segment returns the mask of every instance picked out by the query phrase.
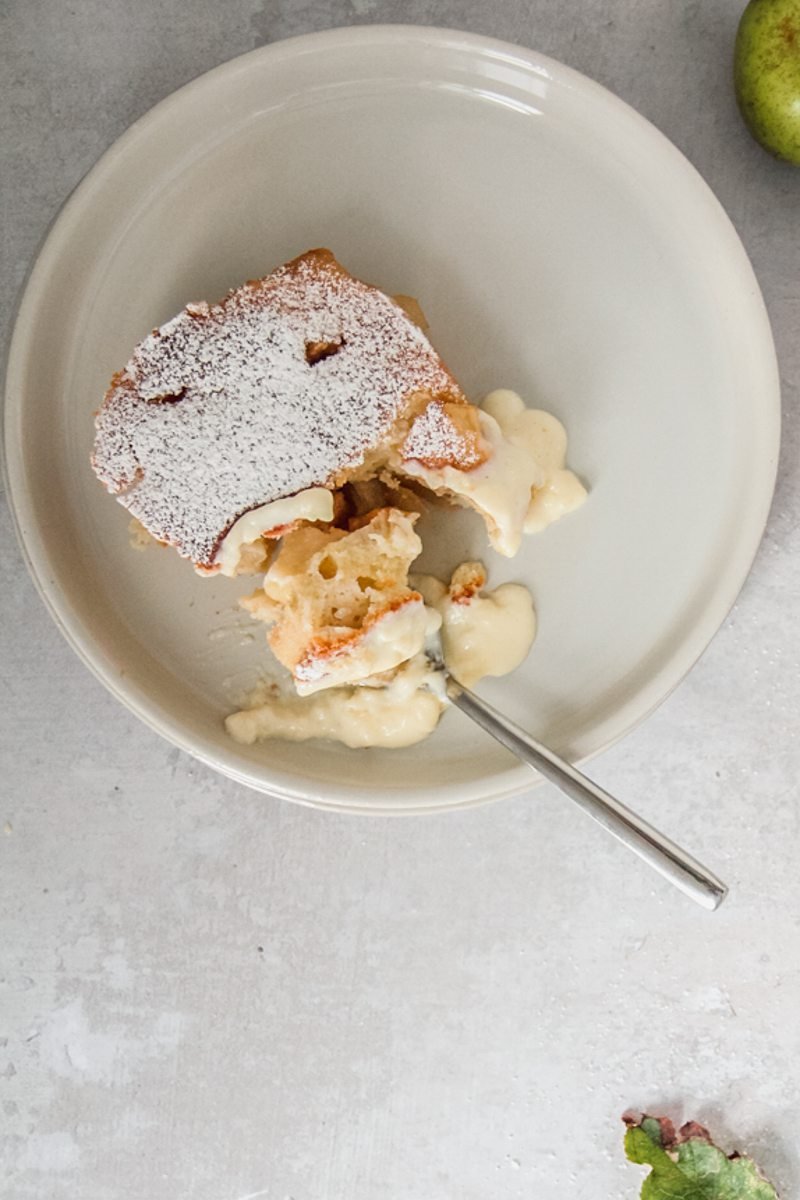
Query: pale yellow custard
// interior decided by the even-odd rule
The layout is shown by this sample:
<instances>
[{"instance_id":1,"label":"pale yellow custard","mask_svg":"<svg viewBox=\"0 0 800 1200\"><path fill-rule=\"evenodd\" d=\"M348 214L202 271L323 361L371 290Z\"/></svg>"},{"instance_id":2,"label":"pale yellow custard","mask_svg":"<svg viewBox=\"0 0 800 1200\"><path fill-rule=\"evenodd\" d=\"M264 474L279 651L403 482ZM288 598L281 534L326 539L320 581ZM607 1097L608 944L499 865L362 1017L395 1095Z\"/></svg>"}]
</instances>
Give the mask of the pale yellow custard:
<instances>
[{"instance_id":1,"label":"pale yellow custard","mask_svg":"<svg viewBox=\"0 0 800 1200\"><path fill-rule=\"evenodd\" d=\"M352 748L377 747L398 748L416 743L427 737L437 725L444 707L442 696L424 685L428 669L421 655L398 670L393 680L385 686L356 686L345 688L333 688L305 697L280 696L269 689L258 691L249 698L248 707L226 718L226 730L238 743L249 744L267 738L280 738L296 741L318 738L338 741Z\"/></svg>"},{"instance_id":2,"label":"pale yellow custard","mask_svg":"<svg viewBox=\"0 0 800 1200\"><path fill-rule=\"evenodd\" d=\"M226 720L227 731L240 743L275 737L297 740L319 737L338 740L351 747L411 745L431 734L447 704L441 675L433 673L422 650L426 634L441 624L442 649L449 672L468 688L488 675L503 676L522 664L536 636L536 617L528 588L511 582L487 592L485 570L480 563L464 563L454 573L448 587L433 576L410 576L406 586L415 589L416 600L385 616L353 643L349 655L306 682L294 671L297 696L286 697L271 688L250 696L245 707ZM524 534L538 531L579 506L587 496L584 486L566 466L567 435L561 423L548 412L527 408L517 393L501 388L487 395L479 411L480 434L490 451L487 461L473 470L433 469L413 460L389 465L451 500L473 507L485 520L492 546L505 557L516 554ZM257 594L245 603L255 615L271 616ZM270 594L281 579L279 563L268 570ZM301 561L303 578L314 574L316 558ZM255 518L244 532L251 532L262 518ZM419 552L411 545L406 562Z\"/></svg>"},{"instance_id":3,"label":"pale yellow custard","mask_svg":"<svg viewBox=\"0 0 800 1200\"><path fill-rule=\"evenodd\" d=\"M267 535L302 520L330 522L334 514L333 495L329 489L316 487L299 492L295 495L259 506L243 514L234 524L225 536L215 557L214 567L223 575L234 576L241 571L243 551L263 535Z\"/></svg>"},{"instance_id":4,"label":"pale yellow custard","mask_svg":"<svg viewBox=\"0 0 800 1200\"><path fill-rule=\"evenodd\" d=\"M536 635L536 617L530 592L521 584L506 583L489 592L484 592L486 577L481 564L464 564L454 573L449 589L436 578L429 576L415 576L413 581L428 603L437 609L442 619L441 636L445 662L453 677L467 687L472 687L484 677L505 675L517 668L528 654ZM471 595L459 596L460 577L468 573L472 576L471 585L475 589Z\"/></svg>"},{"instance_id":5,"label":"pale yellow custard","mask_svg":"<svg viewBox=\"0 0 800 1200\"><path fill-rule=\"evenodd\" d=\"M447 703L441 676L432 671L423 653L419 651L386 678L366 678L360 686L328 689L306 697L286 697L270 689L257 691L249 699L246 707L226 719L227 730L235 740L248 744L265 738L278 737L297 741L318 737L338 740L351 747L380 746L390 748L410 745L427 737L435 727ZM521 664L535 638L535 617L530 593L522 585L504 584L493 592L484 593L485 572L480 564L468 563L455 571L449 588L431 576L414 577L414 584L424 597L433 628L441 621L443 652L450 672L466 686L471 686L487 675L503 675Z\"/></svg>"},{"instance_id":6,"label":"pale yellow custard","mask_svg":"<svg viewBox=\"0 0 800 1200\"><path fill-rule=\"evenodd\" d=\"M563 426L554 416L541 410L528 409L516 393L507 389L497 389L484 398L479 414L481 435L491 451L488 461L473 470L465 471L450 467L432 468L412 460L403 463L402 470L432 490L475 508L485 519L492 547L506 557L513 557L519 549L523 534L537 531L579 506L586 497L586 490L575 475L565 468L567 436Z\"/></svg>"},{"instance_id":7,"label":"pale yellow custard","mask_svg":"<svg viewBox=\"0 0 800 1200\"><path fill-rule=\"evenodd\" d=\"M482 403L482 409L499 424L505 437L524 450L536 464L537 478L533 486L523 525L525 534L538 532L580 506L586 498L586 489L576 475L566 468L567 435L563 425L555 416L543 410L527 408L517 393L507 389L497 389L489 394Z\"/></svg>"}]
</instances>

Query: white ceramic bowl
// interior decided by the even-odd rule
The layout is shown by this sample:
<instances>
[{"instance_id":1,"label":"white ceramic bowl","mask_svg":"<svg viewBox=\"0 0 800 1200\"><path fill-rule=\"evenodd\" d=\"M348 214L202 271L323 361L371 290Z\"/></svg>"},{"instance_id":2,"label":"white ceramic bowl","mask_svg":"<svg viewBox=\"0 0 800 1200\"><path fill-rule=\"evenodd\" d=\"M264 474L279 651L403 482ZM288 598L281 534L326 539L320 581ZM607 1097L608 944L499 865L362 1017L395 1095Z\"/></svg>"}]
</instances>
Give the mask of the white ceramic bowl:
<instances>
[{"instance_id":1,"label":"white ceramic bowl","mask_svg":"<svg viewBox=\"0 0 800 1200\"><path fill-rule=\"evenodd\" d=\"M262 641L247 641L234 601L243 588L227 580L203 581L172 552L129 549L126 512L105 494L88 467L94 413L111 373L125 363L135 342L191 299L218 299L227 289L315 245L328 245L355 274L422 300L437 348L473 397L503 385L561 416L570 432L571 462L592 492L582 510L532 540L512 563L489 554L478 518L457 513L426 552L426 565L443 569L474 553L488 561L493 581L522 579L535 594L540 637L526 664L512 677L482 687L489 698L564 754L581 760L626 732L666 696L705 648L738 593L759 541L773 489L779 434L778 380L770 331L756 281L738 238L712 193L679 152L642 118L601 87L540 54L474 36L422 28L374 27L333 31L271 45L212 71L159 104L110 149L67 202L32 270L12 341L7 387L6 440L10 494L28 564L51 612L73 647L118 698L175 744L243 783L288 798L358 811L427 811L508 795L531 786L532 775L454 711L425 744L403 751L353 751L328 743L236 745L224 734L222 718L268 656Z\"/></svg>"}]
</instances>

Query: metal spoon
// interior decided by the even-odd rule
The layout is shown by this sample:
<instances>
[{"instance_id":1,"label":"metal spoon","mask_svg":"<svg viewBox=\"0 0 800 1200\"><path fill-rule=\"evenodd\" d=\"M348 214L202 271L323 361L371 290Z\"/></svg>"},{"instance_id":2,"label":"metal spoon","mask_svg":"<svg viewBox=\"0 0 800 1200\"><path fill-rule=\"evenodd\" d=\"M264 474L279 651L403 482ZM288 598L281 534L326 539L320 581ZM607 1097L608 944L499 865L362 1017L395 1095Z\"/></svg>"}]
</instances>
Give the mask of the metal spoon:
<instances>
[{"instance_id":1,"label":"metal spoon","mask_svg":"<svg viewBox=\"0 0 800 1200\"><path fill-rule=\"evenodd\" d=\"M716 909L727 894L727 887L695 859L595 783L454 679L445 666L440 635L437 631L426 643L426 654L434 670L440 674L447 696L452 703L508 749L558 787L604 828L694 901L710 910Z\"/></svg>"}]
</instances>

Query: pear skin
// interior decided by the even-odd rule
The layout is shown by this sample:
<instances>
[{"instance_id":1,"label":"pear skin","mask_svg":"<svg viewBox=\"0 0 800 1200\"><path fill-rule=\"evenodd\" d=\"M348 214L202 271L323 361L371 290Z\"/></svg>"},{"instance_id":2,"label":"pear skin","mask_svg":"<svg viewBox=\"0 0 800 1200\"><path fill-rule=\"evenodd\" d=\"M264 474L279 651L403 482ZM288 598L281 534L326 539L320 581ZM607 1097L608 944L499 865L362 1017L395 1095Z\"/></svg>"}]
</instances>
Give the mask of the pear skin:
<instances>
[{"instance_id":1,"label":"pear skin","mask_svg":"<svg viewBox=\"0 0 800 1200\"><path fill-rule=\"evenodd\" d=\"M734 77L737 101L747 127L760 144L777 157L800 166L800 0L750 0L743 14L738 28L734 56Z\"/></svg>"}]
</instances>

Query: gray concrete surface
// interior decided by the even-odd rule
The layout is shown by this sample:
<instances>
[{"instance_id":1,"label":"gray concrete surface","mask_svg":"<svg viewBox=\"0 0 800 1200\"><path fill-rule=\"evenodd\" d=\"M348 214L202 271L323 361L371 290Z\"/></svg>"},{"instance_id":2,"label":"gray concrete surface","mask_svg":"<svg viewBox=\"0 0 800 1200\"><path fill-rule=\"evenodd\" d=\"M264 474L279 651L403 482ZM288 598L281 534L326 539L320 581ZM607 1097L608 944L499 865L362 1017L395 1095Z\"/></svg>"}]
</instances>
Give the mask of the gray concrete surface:
<instances>
[{"instance_id":1,"label":"gray concrete surface","mask_svg":"<svg viewBox=\"0 0 800 1200\"><path fill-rule=\"evenodd\" d=\"M783 376L786 432L777 494L764 543L738 604L691 677L645 725L595 764L596 775L709 859L733 886L730 900L713 919L661 887L550 792L473 812L398 822L326 816L249 794L170 748L107 696L59 638L25 573L3 506L0 593L2 939L0 947L1 1194L11 1200L482 1200L634 1197L641 1172L622 1160L620 1114L627 1106L705 1120L727 1145L750 1149L790 1197L800 1188L800 893L798 588L800 584L800 237L800 172L771 160L750 141L737 116L730 86L731 48L740 5L734 0L501 0L494 6L472 0L298 0L297 4L239 0L5 0L0 6L2 193L2 324L43 232L70 188L129 123L177 86L234 55L288 35L339 24L394 20L457 26L535 46L609 86L671 137L705 176L729 212L753 260L773 321Z\"/></svg>"}]
</instances>

